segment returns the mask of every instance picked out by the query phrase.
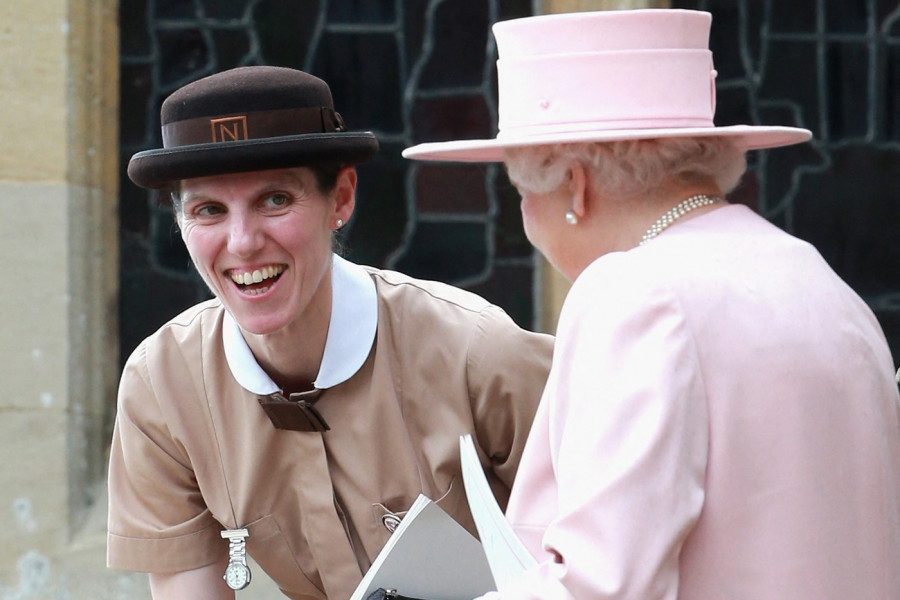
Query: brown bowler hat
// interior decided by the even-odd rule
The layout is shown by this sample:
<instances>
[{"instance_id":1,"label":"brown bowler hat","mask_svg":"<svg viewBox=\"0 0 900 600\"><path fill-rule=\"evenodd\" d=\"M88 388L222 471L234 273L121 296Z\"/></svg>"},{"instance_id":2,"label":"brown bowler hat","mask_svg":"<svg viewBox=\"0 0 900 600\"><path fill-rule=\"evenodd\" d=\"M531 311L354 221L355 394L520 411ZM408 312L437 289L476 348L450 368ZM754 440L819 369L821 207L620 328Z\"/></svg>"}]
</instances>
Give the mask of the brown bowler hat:
<instances>
[{"instance_id":1,"label":"brown bowler hat","mask_svg":"<svg viewBox=\"0 0 900 600\"><path fill-rule=\"evenodd\" d=\"M177 180L223 174L292 167L320 163L357 164L373 158L378 149L378 141L370 131L347 132L341 117L334 109L330 89L324 81L305 72L281 67L252 66L232 69L197 80L173 92L164 102L161 109L163 148L139 152L131 158L127 171L132 181L143 188L157 189Z\"/></svg>"}]
</instances>

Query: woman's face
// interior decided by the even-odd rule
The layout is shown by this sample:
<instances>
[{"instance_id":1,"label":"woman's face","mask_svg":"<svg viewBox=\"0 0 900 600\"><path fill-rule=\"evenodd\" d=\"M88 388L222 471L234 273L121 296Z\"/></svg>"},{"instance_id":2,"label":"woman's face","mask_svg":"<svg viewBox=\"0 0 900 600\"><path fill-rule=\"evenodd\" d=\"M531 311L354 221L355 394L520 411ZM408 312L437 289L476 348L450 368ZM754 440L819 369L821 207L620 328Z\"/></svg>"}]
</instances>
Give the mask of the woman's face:
<instances>
[{"instance_id":1,"label":"woman's face","mask_svg":"<svg viewBox=\"0 0 900 600\"><path fill-rule=\"evenodd\" d=\"M355 171L348 168L341 170L334 190L326 195L319 191L313 172L305 167L190 179L182 182L181 193L182 209L178 217L183 239L195 266L206 283L246 332L262 335L274 333L330 304L331 234L339 218L346 222L352 214L356 179Z\"/></svg>"}]
</instances>

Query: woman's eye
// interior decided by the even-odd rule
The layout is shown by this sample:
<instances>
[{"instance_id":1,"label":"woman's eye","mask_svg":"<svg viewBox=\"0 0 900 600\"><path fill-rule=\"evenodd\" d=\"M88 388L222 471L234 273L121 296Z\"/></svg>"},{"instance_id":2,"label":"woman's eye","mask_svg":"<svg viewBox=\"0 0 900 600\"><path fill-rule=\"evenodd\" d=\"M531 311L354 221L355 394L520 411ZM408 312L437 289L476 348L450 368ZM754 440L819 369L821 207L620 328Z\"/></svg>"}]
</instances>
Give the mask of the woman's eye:
<instances>
[{"instance_id":1,"label":"woman's eye","mask_svg":"<svg viewBox=\"0 0 900 600\"><path fill-rule=\"evenodd\" d=\"M272 194L266 197L266 203L273 207L284 207L289 203L289 199L287 195L280 193L275 193L277 194Z\"/></svg>"},{"instance_id":2,"label":"woman's eye","mask_svg":"<svg viewBox=\"0 0 900 600\"><path fill-rule=\"evenodd\" d=\"M219 214L224 212L221 207L214 205L203 205L194 210L194 214L201 216L211 216Z\"/></svg>"}]
</instances>

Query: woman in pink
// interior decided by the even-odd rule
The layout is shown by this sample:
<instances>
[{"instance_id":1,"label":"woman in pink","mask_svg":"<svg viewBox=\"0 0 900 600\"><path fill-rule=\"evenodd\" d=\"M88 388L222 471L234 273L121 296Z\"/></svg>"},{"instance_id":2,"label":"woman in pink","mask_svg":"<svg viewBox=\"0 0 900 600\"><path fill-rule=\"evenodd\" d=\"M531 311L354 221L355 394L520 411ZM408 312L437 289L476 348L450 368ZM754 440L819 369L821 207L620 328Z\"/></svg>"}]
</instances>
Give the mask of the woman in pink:
<instances>
[{"instance_id":1,"label":"woman in pink","mask_svg":"<svg viewBox=\"0 0 900 600\"><path fill-rule=\"evenodd\" d=\"M806 142L809 131L785 127L713 126L715 75L708 46L710 15L696 11L648 10L558 15L522 19L496 24L501 129L496 139L423 144L404 152L409 159L503 161L522 198L521 209L528 238L573 284L561 311L551 372L512 492L507 517L539 564L495 595L503 599L835 600L900 598L900 405L891 357L882 330L866 304L835 274L812 246L787 234L746 208L724 200L745 171L745 151Z\"/></svg>"}]
</instances>

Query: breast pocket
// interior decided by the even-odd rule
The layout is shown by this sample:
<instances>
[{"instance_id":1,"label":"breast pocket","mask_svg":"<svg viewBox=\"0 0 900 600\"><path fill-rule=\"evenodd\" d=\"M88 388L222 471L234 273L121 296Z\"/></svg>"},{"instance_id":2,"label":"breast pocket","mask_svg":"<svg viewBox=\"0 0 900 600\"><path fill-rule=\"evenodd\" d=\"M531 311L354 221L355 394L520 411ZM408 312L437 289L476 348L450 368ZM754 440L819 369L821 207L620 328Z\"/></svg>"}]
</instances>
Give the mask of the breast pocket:
<instances>
[{"instance_id":1,"label":"breast pocket","mask_svg":"<svg viewBox=\"0 0 900 600\"><path fill-rule=\"evenodd\" d=\"M247 525L248 534L247 543L247 552L272 579L287 596L295 600L327 600L317 572L314 568L311 557L304 547L295 554L286 536L274 517L266 516Z\"/></svg>"}]
</instances>

